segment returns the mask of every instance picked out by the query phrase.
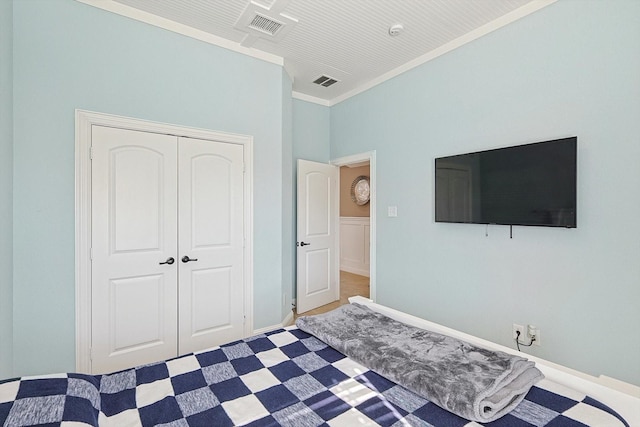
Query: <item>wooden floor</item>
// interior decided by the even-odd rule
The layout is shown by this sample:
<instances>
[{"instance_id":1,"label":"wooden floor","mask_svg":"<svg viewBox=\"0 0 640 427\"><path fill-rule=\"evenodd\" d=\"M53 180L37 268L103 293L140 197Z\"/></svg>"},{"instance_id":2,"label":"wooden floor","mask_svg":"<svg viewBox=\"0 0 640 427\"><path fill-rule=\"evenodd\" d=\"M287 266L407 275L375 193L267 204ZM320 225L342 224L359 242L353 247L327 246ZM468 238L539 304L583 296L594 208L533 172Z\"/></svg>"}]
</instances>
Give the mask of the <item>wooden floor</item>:
<instances>
[{"instance_id":1,"label":"wooden floor","mask_svg":"<svg viewBox=\"0 0 640 427\"><path fill-rule=\"evenodd\" d=\"M349 297L358 295L369 298L369 278L340 270L340 298L339 300L301 314L300 315L294 312L294 320L301 315L312 315L324 313L332 310L342 305L349 303L348 299Z\"/></svg>"}]
</instances>

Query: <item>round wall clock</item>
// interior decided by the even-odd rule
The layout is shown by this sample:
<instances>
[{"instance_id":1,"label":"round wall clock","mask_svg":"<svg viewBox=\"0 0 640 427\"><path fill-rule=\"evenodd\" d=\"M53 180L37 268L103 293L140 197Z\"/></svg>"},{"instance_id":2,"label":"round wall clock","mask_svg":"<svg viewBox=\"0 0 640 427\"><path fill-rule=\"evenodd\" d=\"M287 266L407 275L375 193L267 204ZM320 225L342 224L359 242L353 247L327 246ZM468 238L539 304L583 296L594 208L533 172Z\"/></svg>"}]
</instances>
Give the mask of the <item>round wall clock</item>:
<instances>
[{"instance_id":1,"label":"round wall clock","mask_svg":"<svg viewBox=\"0 0 640 427\"><path fill-rule=\"evenodd\" d=\"M366 176L358 176L353 182L351 186L351 197L354 202L358 205L362 206L368 203L370 198L370 191L369 178Z\"/></svg>"}]
</instances>

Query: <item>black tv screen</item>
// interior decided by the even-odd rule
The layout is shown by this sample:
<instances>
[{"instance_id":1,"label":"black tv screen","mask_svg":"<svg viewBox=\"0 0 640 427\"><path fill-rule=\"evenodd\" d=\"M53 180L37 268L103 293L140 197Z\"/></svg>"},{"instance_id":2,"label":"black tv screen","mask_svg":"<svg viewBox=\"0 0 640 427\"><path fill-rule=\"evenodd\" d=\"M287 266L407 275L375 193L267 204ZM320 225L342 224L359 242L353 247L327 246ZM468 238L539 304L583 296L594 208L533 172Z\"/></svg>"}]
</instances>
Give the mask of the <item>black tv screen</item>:
<instances>
[{"instance_id":1,"label":"black tv screen","mask_svg":"<svg viewBox=\"0 0 640 427\"><path fill-rule=\"evenodd\" d=\"M567 138L439 158L435 158L435 222L544 226L576 228L577 137Z\"/></svg>"}]
</instances>

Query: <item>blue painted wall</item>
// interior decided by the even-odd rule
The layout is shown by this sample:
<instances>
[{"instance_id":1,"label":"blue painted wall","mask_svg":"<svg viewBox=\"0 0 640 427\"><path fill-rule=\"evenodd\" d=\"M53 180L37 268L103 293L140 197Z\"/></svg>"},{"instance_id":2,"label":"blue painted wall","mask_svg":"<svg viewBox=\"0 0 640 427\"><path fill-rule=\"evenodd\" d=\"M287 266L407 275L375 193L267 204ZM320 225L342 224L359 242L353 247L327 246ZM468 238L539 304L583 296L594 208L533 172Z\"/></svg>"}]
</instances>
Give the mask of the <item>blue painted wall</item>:
<instances>
[{"instance_id":1,"label":"blue painted wall","mask_svg":"<svg viewBox=\"0 0 640 427\"><path fill-rule=\"evenodd\" d=\"M14 375L74 370L75 321L74 306L74 109L82 109L183 125L251 135L254 139L254 328L280 323L283 255L283 223L292 221L289 212L283 213L282 187L283 87L282 67L252 58L69 0L14 1L13 41L14 45L14 263Z\"/></svg>"},{"instance_id":2,"label":"blue painted wall","mask_svg":"<svg viewBox=\"0 0 640 427\"><path fill-rule=\"evenodd\" d=\"M13 312L12 308L13 294L12 264L13 260L13 192L12 188L13 160L13 111L12 104L13 92L12 81L13 71L12 45L13 9L12 0L0 0L0 379L11 376L12 372L13 348Z\"/></svg>"},{"instance_id":3,"label":"blue painted wall","mask_svg":"<svg viewBox=\"0 0 640 427\"><path fill-rule=\"evenodd\" d=\"M640 385L640 309L640 166L640 1L561 0L529 16L331 108L331 158L377 149L378 186L377 301L505 345L511 345L511 323L534 324L540 328L542 345L526 351L591 374L604 374ZM490 226L486 238L484 225L434 223L434 157L558 138L578 135L578 228L573 230L515 226L510 240L508 226ZM387 206L398 206L398 218L386 217Z\"/></svg>"},{"instance_id":4,"label":"blue painted wall","mask_svg":"<svg viewBox=\"0 0 640 427\"><path fill-rule=\"evenodd\" d=\"M298 159L302 159L320 162L330 162L330 152L331 124L330 117L331 111L329 107L323 106L297 99L293 99L293 106L293 154L294 162Z\"/></svg>"}]
</instances>

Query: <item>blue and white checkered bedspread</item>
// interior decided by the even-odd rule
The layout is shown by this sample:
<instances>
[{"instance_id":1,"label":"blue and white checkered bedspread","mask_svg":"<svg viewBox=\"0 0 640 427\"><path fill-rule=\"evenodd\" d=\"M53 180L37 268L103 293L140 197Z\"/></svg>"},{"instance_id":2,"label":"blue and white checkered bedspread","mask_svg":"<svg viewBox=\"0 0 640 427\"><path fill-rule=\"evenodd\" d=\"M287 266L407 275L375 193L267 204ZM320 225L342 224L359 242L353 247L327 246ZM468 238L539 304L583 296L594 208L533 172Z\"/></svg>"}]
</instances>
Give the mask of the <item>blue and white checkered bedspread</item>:
<instances>
[{"instance_id":1,"label":"blue and white checkered bedspread","mask_svg":"<svg viewBox=\"0 0 640 427\"><path fill-rule=\"evenodd\" d=\"M68 374L18 379L0 384L0 424L7 426L50 425L77 426L83 425L102 426L261 426L424 426L471 427L479 424L461 419L356 363L312 336L294 327L290 327L242 340L203 352L106 375ZM528 393L526 398L514 411L500 419L486 425L494 427L554 426L559 427L600 426L614 427L627 425L611 410L593 399L544 379Z\"/></svg>"}]
</instances>

